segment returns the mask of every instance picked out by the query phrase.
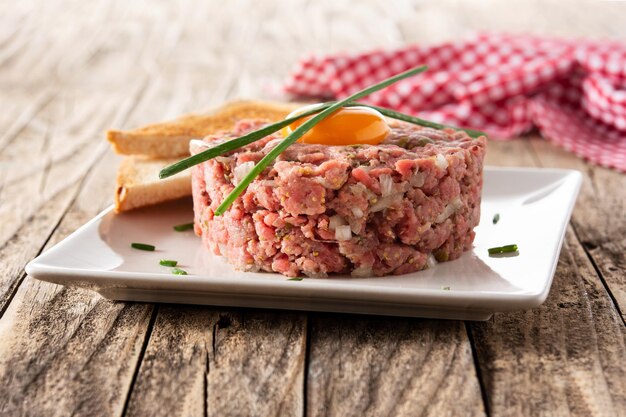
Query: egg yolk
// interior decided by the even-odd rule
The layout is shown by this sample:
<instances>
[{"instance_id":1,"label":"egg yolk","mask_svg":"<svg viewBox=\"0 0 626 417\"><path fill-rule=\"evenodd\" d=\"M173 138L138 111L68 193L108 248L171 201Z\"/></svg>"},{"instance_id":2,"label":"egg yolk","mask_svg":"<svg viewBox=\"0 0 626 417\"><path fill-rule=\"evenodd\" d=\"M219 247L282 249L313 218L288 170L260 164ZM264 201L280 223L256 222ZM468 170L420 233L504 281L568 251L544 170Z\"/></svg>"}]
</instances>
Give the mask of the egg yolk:
<instances>
[{"instance_id":1,"label":"egg yolk","mask_svg":"<svg viewBox=\"0 0 626 417\"><path fill-rule=\"evenodd\" d=\"M355 106L353 107L343 107L321 121L301 137L297 142L312 144L337 145L367 144L374 145L381 143L389 133L390 129L382 115L377 111L367 107ZM282 133L285 138L307 120L315 116L311 115L298 120L283 129ZM306 106L291 113L287 118L295 116L308 110L313 106Z\"/></svg>"}]
</instances>

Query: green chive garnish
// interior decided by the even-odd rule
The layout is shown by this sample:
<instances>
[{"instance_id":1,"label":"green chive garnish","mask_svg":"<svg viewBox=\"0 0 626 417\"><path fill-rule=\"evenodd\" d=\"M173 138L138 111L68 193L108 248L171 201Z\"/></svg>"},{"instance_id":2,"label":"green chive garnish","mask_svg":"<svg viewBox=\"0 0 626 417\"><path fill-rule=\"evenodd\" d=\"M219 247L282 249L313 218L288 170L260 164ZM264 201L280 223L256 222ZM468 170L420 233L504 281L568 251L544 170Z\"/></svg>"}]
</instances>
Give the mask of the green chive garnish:
<instances>
[{"instance_id":1,"label":"green chive garnish","mask_svg":"<svg viewBox=\"0 0 626 417\"><path fill-rule=\"evenodd\" d=\"M493 218L493 224L497 224L500 219L500 214L498 213L496 213Z\"/></svg>"},{"instance_id":2,"label":"green chive garnish","mask_svg":"<svg viewBox=\"0 0 626 417\"><path fill-rule=\"evenodd\" d=\"M426 127L437 129L451 128L457 130L465 131L470 137L475 138L486 135L481 131L451 126L429 121L395 111L387 108L365 104L359 103L355 103L347 106L362 106L371 108L376 110L385 116L395 119Z\"/></svg>"},{"instance_id":3,"label":"green chive garnish","mask_svg":"<svg viewBox=\"0 0 626 417\"><path fill-rule=\"evenodd\" d=\"M440 289L447 291L449 291L451 289L450 286L444 286Z\"/></svg>"},{"instance_id":4,"label":"green chive garnish","mask_svg":"<svg viewBox=\"0 0 626 417\"><path fill-rule=\"evenodd\" d=\"M173 268L171 271L172 274L177 275L187 275L187 272L179 268Z\"/></svg>"},{"instance_id":5,"label":"green chive garnish","mask_svg":"<svg viewBox=\"0 0 626 417\"><path fill-rule=\"evenodd\" d=\"M491 255L495 254L510 253L517 252L518 248L517 244L511 244L509 245L505 245L505 246L489 248L487 252Z\"/></svg>"},{"instance_id":6,"label":"green chive garnish","mask_svg":"<svg viewBox=\"0 0 626 417\"><path fill-rule=\"evenodd\" d=\"M394 111L386 108L358 103L357 100L401 80L425 71L427 67L421 66L404 72L358 92L340 101L322 103L307 111L279 122L271 124L242 136L219 144L167 167L160 171L159 177L163 179L178 173L188 168L249 144L276 132L283 128L304 117L313 116L297 128L260 160L246 176L225 199L217 209L214 214L219 216L224 213L236 199L259 174L280 154L288 147L295 142L318 123L342 107L353 106L364 106L372 108L388 117L423 126L437 129L450 128L464 131L470 136L474 138L485 134L479 131L458 128L429 121Z\"/></svg>"},{"instance_id":7,"label":"green chive garnish","mask_svg":"<svg viewBox=\"0 0 626 417\"><path fill-rule=\"evenodd\" d=\"M173 229L176 231L180 232L184 231L191 230L194 228L194 224L192 221L191 223L187 223L173 226Z\"/></svg>"},{"instance_id":8,"label":"green chive garnish","mask_svg":"<svg viewBox=\"0 0 626 417\"><path fill-rule=\"evenodd\" d=\"M304 279L300 277L292 277L294 278L289 278L288 281L301 281Z\"/></svg>"},{"instance_id":9,"label":"green chive garnish","mask_svg":"<svg viewBox=\"0 0 626 417\"><path fill-rule=\"evenodd\" d=\"M328 102L320 104L314 108L285 120L274 123L240 137L228 141L210 148L173 164L160 171L159 178L162 179L169 177L193 166L209 160L223 154L247 145L276 132L301 118L310 116L328 108L337 102ZM473 138L486 135L483 132L436 123L401 113L387 108L354 102L346 104L345 107L358 106L365 106L376 110L388 117L418 125L437 129L450 128L457 130L465 131L469 136Z\"/></svg>"},{"instance_id":10,"label":"green chive garnish","mask_svg":"<svg viewBox=\"0 0 626 417\"><path fill-rule=\"evenodd\" d=\"M330 104L324 103L310 110L279 122L268 125L262 128L235 139L230 140L175 163L161 170L158 178L163 179L172 176L186 169L228 152L239 148L254 142L278 131L303 117L309 116L318 112L322 109L327 108Z\"/></svg>"},{"instance_id":11,"label":"green chive garnish","mask_svg":"<svg viewBox=\"0 0 626 417\"><path fill-rule=\"evenodd\" d=\"M147 251L153 251L155 250L155 246L153 245L141 243L131 243L131 247L135 249Z\"/></svg>"},{"instance_id":12,"label":"green chive garnish","mask_svg":"<svg viewBox=\"0 0 626 417\"><path fill-rule=\"evenodd\" d=\"M175 260L169 260L163 259L159 261L159 264L162 266L170 267L174 267L176 266L178 262Z\"/></svg>"},{"instance_id":13,"label":"green chive garnish","mask_svg":"<svg viewBox=\"0 0 626 417\"><path fill-rule=\"evenodd\" d=\"M340 101L336 102L306 121L279 143L254 166L251 171L247 174L224 200L214 213L216 217L224 213L236 199L259 174L286 149L322 120L329 116L337 110L345 105L386 87L396 82L427 70L427 66L421 66L401 73L384 81L362 90Z\"/></svg>"}]
</instances>

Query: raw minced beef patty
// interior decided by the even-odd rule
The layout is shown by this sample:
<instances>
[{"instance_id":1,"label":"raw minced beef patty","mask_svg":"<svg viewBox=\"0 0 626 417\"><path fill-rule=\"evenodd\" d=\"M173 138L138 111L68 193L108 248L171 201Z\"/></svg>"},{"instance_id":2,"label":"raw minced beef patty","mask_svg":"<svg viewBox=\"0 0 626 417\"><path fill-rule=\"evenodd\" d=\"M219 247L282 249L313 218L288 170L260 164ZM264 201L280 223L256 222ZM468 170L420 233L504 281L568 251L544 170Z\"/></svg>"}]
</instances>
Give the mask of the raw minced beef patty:
<instances>
[{"instance_id":1,"label":"raw minced beef patty","mask_svg":"<svg viewBox=\"0 0 626 417\"><path fill-rule=\"evenodd\" d=\"M409 273L425 268L432 254L437 261L453 260L472 247L474 228L479 222L483 162L486 144L485 137L474 139L462 132L449 129L437 130L395 122L389 136L379 145L333 146L295 143L259 176L222 216L214 216L214 211L252 167L283 138L273 135L247 146L194 167L192 177L196 232L214 253L223 256L238 269L249 271L274 271L289 276L303 275L318 277L330 274L351 274L355 276L378 276ZM262 122L244 119L236 125L234 131L191 143L191 153L195 154L213 145L261 127Z\"/></svg>"}]
</instances>

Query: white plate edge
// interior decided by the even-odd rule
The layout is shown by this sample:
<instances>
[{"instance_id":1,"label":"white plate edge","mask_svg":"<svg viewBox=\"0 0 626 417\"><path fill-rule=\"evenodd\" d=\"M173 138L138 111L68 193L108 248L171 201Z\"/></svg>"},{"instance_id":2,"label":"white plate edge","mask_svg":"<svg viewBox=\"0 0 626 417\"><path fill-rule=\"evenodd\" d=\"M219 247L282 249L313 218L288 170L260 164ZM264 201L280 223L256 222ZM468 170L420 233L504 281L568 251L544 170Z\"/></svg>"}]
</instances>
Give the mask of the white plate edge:
<instances>
[{"instance_id":1,"label":"white plate edge","mask_svg":"<svg viewBox=\"0 0 626 417\"><path fill-rule=\"evenodd\" d=\"M472 308L491 309L498 311L507 311L536 307L542 304L548 296L569 222L578 197L582 181L582 174L579 170L558 168L516 167L496 167L486 166L484 170L495 171L522 172L550 172L564 174L563 180L574 188L569 197L566 213L561 222L561 234L557 244L556 254L549 275L541 291L515 294L455 290L450 291L427 289L407 291L399 294L397 288L383 288L377 287L366 290L362 288L356 290L348 284L336 284L331 288L321 288L303 281L293 282L293 290L282 282L251 279L233 281L226 278L211 278L211 284L228 287L227 290L220 290L195 287L207 285L206 277L195 275L186 276L184 280L176 281L177 290L200 291L209 294L233 294L239 292L264 295L269 293L285 297L316 298L327 300L366 300L374 302L427 306L452 306ZM111 205L59 242L29 262L24 269L26 273L36 279L63 285L70 285L76 280L94 278L127 284L136 280L143 284L163 284L163 274L110 271L97 271L55 267L42 263L43 259L63 249L63 242L74 234L87 228L111 212L113 205ZM94 290L124 287L113 285L94 285ZM332 297L335 292L352 297ZM140 289L145 288L126 285L127 288ZM264 292L258 292L259 287L263 288ZM310 295L303 297L304 291ZM465 300L467 305L460 303Z\"/></svg>"}]
</instances>

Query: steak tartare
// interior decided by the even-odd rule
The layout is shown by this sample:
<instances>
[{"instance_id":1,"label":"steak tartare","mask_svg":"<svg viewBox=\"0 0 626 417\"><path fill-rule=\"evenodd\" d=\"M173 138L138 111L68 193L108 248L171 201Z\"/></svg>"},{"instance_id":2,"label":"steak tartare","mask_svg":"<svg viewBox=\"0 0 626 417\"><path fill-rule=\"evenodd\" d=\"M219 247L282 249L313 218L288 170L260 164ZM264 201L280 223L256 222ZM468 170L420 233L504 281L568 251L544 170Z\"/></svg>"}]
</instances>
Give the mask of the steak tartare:
<instances>
[{"instance_id":1,"label":"steak tartare","mask_svg":"<svg viewBox=\"0 0 626 417\"><path fill-rule=\"evenodd\" d=\"M437 130L396 122L390 124L391 132L380 145L335 146L294 143L257 177L223 215L215 216L214 211L239 182L282 138L276 134L193 167L192 180L196 232L214 253L223 256L238 269L249 271L275 271L291 277L302 275L321 277L331 274L349 274L360 277L410 273L427 267L430 259L445 261L456 259L473 245L474 227L479 223L483 162L486 146L485 137L473 139L464 132L450 129ZM261 127L263 122L243 119L236 126L234 131L191 142L191 154Z\"/></svg>"}]
</instances>

